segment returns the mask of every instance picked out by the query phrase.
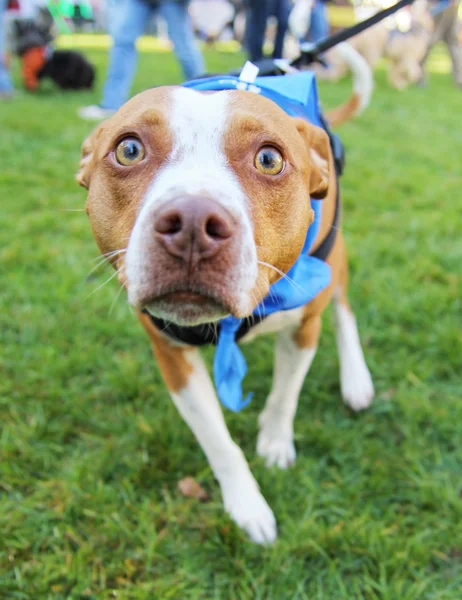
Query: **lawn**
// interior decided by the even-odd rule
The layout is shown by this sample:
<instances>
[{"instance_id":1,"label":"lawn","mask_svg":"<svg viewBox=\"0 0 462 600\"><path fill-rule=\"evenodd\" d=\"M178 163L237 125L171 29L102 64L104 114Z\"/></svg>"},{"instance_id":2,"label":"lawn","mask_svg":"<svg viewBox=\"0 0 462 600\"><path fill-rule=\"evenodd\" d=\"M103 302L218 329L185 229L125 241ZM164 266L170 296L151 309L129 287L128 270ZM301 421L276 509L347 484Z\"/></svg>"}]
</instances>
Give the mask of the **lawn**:
<instances>
[{"instance_id":1,"label":"lawn","mask_svg":"<svg viewBox=\"0 0 462 600\"><path fill-rule=\"evenodd\" d=\"M223 512L219 490L203 454L171 403L151 354L150 346L114 280L97 290L112 275L109 266L94 269L98 254L83 207L86 195L74 182L81 142L92 128L75 117L77 107L98 100L98 93L64 94L46 89L36 96L21 94L14 102L0 105L1 286L0 291L1 372L0 393L0 598L28 600L255 599L296 600L460 600L462 596L462 537L461 228L462 92L452 87L444 55L436 56L429 87L400 93L387 88L384 72L379 70L372 105L364 115L341 128L349 162L343 179L345 230L351 265L351 301L356 310L366 355L378 393L369 411L354 415L341 403L337 360L330 313L326 315L319 351L303 389L295 429L298 460L290 470L267 469L255 452L257 417L269 390L272 365L272 339L260 339L245 348L254 400L241 414L225 414L232 434L244 451L279 524L280 537L272 548L253 546ZM181 80L174 58L159 50L142 53L135 88ZM194 476L212 496L207 504L182 497L176 483L185 476ZM242 62L241 55L210 50L206 58L210 71L225 70ZM351 84L321 85L321 101L330 108L347 97ZM106 60L105 49L86 50L98 67L101 87Z\"/></svg>"}]
</instances>

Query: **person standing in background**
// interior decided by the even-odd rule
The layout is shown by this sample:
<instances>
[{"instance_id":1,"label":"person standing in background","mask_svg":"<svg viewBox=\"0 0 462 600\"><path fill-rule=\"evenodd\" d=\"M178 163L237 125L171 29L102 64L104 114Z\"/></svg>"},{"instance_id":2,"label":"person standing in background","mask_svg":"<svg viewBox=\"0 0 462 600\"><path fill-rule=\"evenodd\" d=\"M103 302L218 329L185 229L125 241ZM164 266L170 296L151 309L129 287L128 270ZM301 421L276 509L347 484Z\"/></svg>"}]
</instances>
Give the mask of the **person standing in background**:
<instances>
[{"instance_id":1,"label":"person standing in background","mask_svg":"<svg viewBox=\"0 0 462 600\"><path fill-rule=\"evenodd\" d=\"M459 41L459 32L460 24L458 18L458 8L459 4L458 0L441 0L430 5L430 12L433 16L434 22L434 30L425 56L422 62L423 75L419 83L422 86L426 84L425 67L429 55L434 45L439 42L444 42L449 52L451 59L453 77L457 87L462 88L462 47Z\"/></svg>"},{"instance_id":2,"label":"person standing in background","mask_svg":"<svg viewBox=\"0 0 462 600\"><path fill-rule=\"evenodd\" d=\"M288 0L249 0L248 5L247 21L245 37L245 41L250 60L253 62L263 59L263 48L268 18L272 16L276 17L278 23L277 30L272 57L274 59L282 57L283 51L284 40L288 27L288 22L291 6Z\"/></svg>"},{"instance_id":3,"label":"person standing in background","mask_svg":"<svg viewBox=\"0 0 462 600\"><path fill-rule=\"evenodd\" d=\"M328 20L325 0L314 0L311 12L310 26L308 32L308 41L315 43L323 39L329 35L330 28Z\"/></svg>"},{"instance_id":4,"label":"person standing in background","mask_svg":"<svg viewBox=\"0 0 462 600\"><path fill-rule=\"evenodd\" d=\"M196 43L188 10L188 0L114 0L110 17L110 32L113 38L113 45L110 51L109 65L103 92L103 97L100 105L93 105L81 108L78 113L80 117L89 120L101 120L111 115L127 101L135 73L137 60L136 40L143 34L148 21L154 11L166 21L169 37L173 44L174 51L181 65L185 79L192 79L206 72L203 57Z\"/></svg>"},{"instance_id":5,"label":"person standing in background","mask_svg":"<svg viewBox=\"0 0 462 600\"><path fill-rule=\"evenodd\" d=\"M13 93L13 83L6 63L5 46L5 40L4 21L7 5L7 0L0 0L0 100L10 98Z\"/></svg>"}]
</instances>

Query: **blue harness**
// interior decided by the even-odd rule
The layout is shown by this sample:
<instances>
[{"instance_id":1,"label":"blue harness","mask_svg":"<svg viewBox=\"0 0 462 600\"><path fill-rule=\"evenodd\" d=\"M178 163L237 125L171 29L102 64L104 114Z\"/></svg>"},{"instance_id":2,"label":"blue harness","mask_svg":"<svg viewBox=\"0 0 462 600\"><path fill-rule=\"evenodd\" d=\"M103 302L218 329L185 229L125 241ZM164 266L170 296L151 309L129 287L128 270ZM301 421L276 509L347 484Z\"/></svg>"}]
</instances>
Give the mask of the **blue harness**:
<instances>
[{"instance_id":1,"label":"blue harness","mask_svg":"<svg viewBox=\"0 0 462 600\"><path fill-rule=\"evenodd\" d=\"M329 285L331 278L331 268L325 261L334 243L340 208L337 184L337 199L334 222L328 235L314 253L310 253L321 223L323 201L310 199L315 217L308 230L303 248L297 260L285 277L273 284L269 293L256 308L249 319L240 319L230 316L219 321L216 335L208 324L192 327L180 327L166 322L150 315L154 324L167 335L190 345L217 344L213 368L215 384L218 396L223 405L236 413L249 404L252 394L243 397L242 383L248 367L236 342L247 333L251 327L273 313L303 306ZM337 174L341 173L343 166L343 150L339 139L330 132L319 108L316 84L314 74L308 71L282 76L257 77L254 83L247 83L233 76L219 76L190 81L184 84L185 87L201 91L244 90L261 95L273 101L290 116L299 117L325 129L329 136L336 161Z\"/></svg>"}]
</instances>

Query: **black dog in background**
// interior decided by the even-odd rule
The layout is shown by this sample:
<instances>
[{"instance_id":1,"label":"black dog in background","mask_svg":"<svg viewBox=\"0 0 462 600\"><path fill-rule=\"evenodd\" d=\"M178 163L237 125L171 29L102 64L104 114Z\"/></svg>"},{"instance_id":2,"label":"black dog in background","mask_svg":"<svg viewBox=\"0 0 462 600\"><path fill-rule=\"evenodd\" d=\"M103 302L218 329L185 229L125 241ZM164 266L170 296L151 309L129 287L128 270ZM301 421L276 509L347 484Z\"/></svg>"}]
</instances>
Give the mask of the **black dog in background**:
<instances>
[{"instance_id":1,"label":"black dog in background","mask_svg":"<svg viewBox=\"0 0 462 600\"><path fill-rule=\"evenodd\" d=\"M32 91L38 87L39 81L47 77L51 79L62 89L68 90L91 89L95 78L95 69L87 59L79 52L67 50L54 50L51 45L54 38L54 22L50 11L42 6L34 19L16 19L13 24L13 47L15 52L20 58L22 62L22 73L25 86Z\"/></svg>"},{"instance_id":2,"label":"black dog in background","mask_svg":"<svg viewBox=\"0 0 462 600\"><path fill-rule=\"evenodd\" d=\"M39 79L50 77L62 90L68 90L91 89L93 85L95 77L95 72L94 68L84 56L78 52L65 50L54 50L42 69L38 75Z\"/></svg>"}]
</instances>

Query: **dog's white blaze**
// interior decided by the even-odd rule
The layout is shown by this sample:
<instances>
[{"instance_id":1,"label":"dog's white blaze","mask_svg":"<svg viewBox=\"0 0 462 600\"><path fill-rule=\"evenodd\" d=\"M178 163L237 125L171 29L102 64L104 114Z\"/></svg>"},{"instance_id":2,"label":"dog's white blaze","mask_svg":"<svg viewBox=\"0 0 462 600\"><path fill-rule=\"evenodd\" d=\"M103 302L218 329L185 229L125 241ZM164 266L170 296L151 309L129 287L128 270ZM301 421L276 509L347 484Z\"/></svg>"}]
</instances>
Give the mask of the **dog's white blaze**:
<instances>
[{"instance_id":1,"label":"dog's white blaze","mask_svg":"<svg viewBox=\"0 0 462 600\"><path fill-rule=\"evenodd\" d=\"M341 391L344 402L357 411L367 408L373 399L374 391L372 379L366 364L361 346L355 317L346 306L336 299L334 303L336 320L336 333L340 364Z\"/></svg>"},{"instance_id":2,"label":"dog's white blaze","mask_svg":"<svg viewBox=\"0 0 462 600\"><path fill-rule=\"evenodd\" d=\"M177 88L172 93L172 105L169 121L174 141L171 153L162 169L157 172L147 192L131 235L126 259L128 280L132 290L129 289L129 299L135 301L137 282L143 269L142 261L143 235L151 235L151 228L145 226L153 210L162 204L183 195L205 195L225 207L240 223L243 236L240 253L236 258L235 271L232 275L237 282L236 289L242 309L246 310L252 303L249 293L254 288L258 272L257 255L249 213L248 200L235 173L228 162L224 148L224 135L229 125L230 115L229 96L227 92L219 92L204 94L185 88Z\"/></svg>"},{"instance_id":3,"label":"dog's white blaze","mask_svg":"<svg viewBox=\"0 0 462 600\"><path fill-rule=\"evenodd\" d=\"M275 518L270 508L260 492L242 452L232 439L227 428L220 406L204 363L198 351L194 350L187 353L187 359L193 370L189 377L187 386L180 391L170 394L178 410L193 432L207 457L217 480L220 484L225 508L236 523L245 530L255 542L265 544L273 542L277 534Z\"/></svg>"},{"instance_id":4,"label":"dog's white blaze","mask_svg":"<svg viewBox=\"0 0 462 600\"><path fill-rule=\"evenodd\" d=\"M174 134L174 145L167 164L157 176L147 196L146 203L165 202L180 194L189 194L196 195L205 194L224 206L237 217L245 219L250 227L247 209L248 202L236 175L228 162L224 149L224 135L229 125L230 111L228 92L219 92L204 94L185 88L178 88L173 91L173 104L169 122Z\"/></svg>"}]
</instances>

